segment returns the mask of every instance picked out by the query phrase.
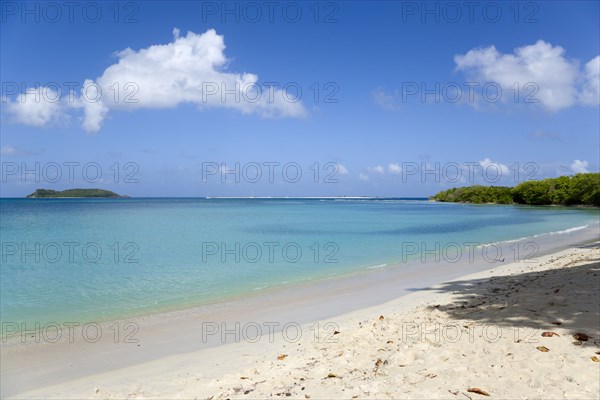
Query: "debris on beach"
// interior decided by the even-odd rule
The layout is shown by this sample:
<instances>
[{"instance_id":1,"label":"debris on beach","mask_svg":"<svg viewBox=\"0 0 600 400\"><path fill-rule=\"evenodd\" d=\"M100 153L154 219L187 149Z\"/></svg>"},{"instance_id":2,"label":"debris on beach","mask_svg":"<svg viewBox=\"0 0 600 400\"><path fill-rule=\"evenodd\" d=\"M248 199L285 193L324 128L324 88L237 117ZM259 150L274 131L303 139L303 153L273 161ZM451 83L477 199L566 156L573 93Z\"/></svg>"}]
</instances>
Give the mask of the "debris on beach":
<instances>
[{"instance_id":1,"label":"debris on beach","mask_svg":"<svg viewBox=\"0 0 600 400\"><path fill-rule=\"evenodd\" d=\"M471 387L466 391L473 393L475 393L486 396L490 396L491 395L487 392L479 388L475 387Z\"/></svg>"},{"instance_id":2,"label":"debris on beach","mask_svg":"<svg viewBox=\"0 0 600 400\"><path fill-rule=\"evenodd\" d=\"M536 347L539 351L544 352L548 352L550 351L547 347L543 346L538 346Z\"/></svg>"},{"instance_id":3,"label":"debris on beach","mask_svg":"<svg viewBox=\"0 0 600 400\"><path fill-rule=\"evenodd\" d=\"M588 341L590 338L587 334L583 333L577 333L573 335L573 339L574 338L579 341Z\"/></svg>"},{"instance_id":4,"label":"debris on beach","mask_svg":"<svg viewBox=\"0 0 600 400\"><path fill-rule=\"evenodd\" d=\"M541 334L542 337L547 337L560 336L560 335L554 332L550 331L546 331Z\"/></svg>"},{"instance_id":5,"label":"debris on beach","mask_svg":"<svg viewBox=\"0 0 600 400\"><path fill-rule=\"evenodd\" d=\"M286 354L282 354L278 356L277 359L280 360L284 360L288 355Z\"/></svg>"}]
</instances>

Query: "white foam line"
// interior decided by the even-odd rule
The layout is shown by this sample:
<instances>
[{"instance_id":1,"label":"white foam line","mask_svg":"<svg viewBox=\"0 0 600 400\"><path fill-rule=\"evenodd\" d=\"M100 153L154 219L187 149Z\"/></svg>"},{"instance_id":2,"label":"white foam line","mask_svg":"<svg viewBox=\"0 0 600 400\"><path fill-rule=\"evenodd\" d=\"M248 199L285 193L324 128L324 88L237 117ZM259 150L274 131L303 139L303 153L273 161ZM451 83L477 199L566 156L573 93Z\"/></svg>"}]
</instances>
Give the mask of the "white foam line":
<instances>
[{"instance_id":1,"label":"white foam line","mask_svg":"<svg viewBox=\"0 0 600 400\"><path fill-rule=\"evenodd\" d=\"M383 263L385 264L380 264L372 266L367 267L366 269L370 270L373 269L377 269L382 268L387 266L387 264Z\"/></svg>"},{"instance_id":2,"label":"white foam line","mask_svg":"<svg viewBox=\"0 0 600 400\"><path fill-rule=\"evenodd\" d=\"M480 245L475 247L477 248L488 247L493 245L497 245L503 243L512 243L521 241L529 239L537 238L543 236L550 235L565 234L585 229L589 228L589 224L570 228L564 230L547 232L546 233L536 234L531 236L523 237L516 239L507 240L490 243Z\"/></svg>"}]
</instances>

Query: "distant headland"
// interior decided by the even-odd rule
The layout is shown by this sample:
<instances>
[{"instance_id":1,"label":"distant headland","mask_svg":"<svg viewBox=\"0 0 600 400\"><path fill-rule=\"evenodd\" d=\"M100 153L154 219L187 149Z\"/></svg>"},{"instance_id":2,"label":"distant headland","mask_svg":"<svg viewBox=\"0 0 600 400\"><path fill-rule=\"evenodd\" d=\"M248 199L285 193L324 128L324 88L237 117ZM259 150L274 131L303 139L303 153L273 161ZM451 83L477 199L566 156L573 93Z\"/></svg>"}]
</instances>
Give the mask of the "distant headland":
<instances>
[{"instance_id":1,"label":"distant headland","mask_svg":"<svg viewBox=\"0 0 600 400\"><path fill-rule=\"evenodd\" d=\"M100 189L70 189L62 191L58 191L46 189L38 189L33 193L25 197L28 198L126 198L129 196L120 195L111 191Z\"/></svg>"}]
</instances>

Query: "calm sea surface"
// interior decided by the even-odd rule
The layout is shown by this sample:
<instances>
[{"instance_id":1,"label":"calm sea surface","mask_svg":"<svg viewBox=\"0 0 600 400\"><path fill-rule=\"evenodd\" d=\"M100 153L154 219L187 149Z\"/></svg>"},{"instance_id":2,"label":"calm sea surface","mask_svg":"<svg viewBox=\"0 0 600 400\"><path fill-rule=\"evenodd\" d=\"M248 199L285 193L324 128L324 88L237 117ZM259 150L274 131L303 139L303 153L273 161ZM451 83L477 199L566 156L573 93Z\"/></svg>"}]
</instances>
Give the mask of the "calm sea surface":
<instances>
[{"instance_id":1,"label":"calm sea surface","mask_svg":"<svg viewBox=\"0 0 600 400\"><path fill-rule=\"evenodd\" d=\"M0 275L1 321L33 323L72 321L84 322L139 315L219 300L277 286L397 264L418 257L422 250L451 250L449 244L486 243L510 240L552 232L562 232L598 223L598 210L512 206L447 204L416 200L390 199L364 200L331 199L4 199L0 199L1 265Z\"/></svg>"}]
</instances>

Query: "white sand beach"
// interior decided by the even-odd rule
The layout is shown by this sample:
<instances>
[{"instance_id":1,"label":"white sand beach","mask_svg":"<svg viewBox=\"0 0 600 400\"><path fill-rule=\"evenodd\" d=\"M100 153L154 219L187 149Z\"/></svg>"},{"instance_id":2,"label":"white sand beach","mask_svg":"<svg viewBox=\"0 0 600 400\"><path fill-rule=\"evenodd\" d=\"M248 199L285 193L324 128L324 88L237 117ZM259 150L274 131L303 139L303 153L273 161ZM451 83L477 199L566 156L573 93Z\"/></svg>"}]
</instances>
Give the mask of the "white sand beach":
<instances>
[{"instance_id":1,"label":"white sand beach","mask_svg":"<svg viewBox=\"0 0 600 400\"><path fill-rule=\"evenodd\" d=\"M287 338L280 333L265 337L170 356L17 394L14 398L180 399L331 398L471 398L573 398L581 399L600 398L600 245L596 244L576 246L532 260L500 265L490 270L469 275L400 297L394 301L299 326L302 336L296 340L297 327L287 330Z\"/></svg>"}]
</instances>

